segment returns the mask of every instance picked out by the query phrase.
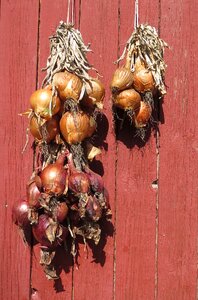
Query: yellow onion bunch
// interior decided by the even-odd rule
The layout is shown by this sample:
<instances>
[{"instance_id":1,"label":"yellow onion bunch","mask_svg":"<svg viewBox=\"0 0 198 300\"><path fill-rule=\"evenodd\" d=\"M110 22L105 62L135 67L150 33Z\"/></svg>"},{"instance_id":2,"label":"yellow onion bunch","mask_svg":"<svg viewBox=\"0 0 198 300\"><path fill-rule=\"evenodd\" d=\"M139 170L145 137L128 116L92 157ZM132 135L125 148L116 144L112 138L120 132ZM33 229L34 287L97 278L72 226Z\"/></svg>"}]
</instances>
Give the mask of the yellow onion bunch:
<instances>
[{"instance_id":1,"label":"yellow onion bunch","mask_svg":"<svg viewBox=\"0 0 198 300\"><path fill-rule=\"evenodd\" d=\"M119 68L114 72L110 87L111 87L112 95L113 105L127 112L137 130L137 132L144 140L145 134L145 130L151 117L154 105L153 96L159 94L161 99L166 93L166 87L164 81L164 75L166 67L163 57L164 53L164 49L168 45L161 39L160 39L155 28L148 25L140 24L135 30L127 42L123 52L117 63L125 58L125 65Z\"/></svg>"},{"instance_id":2,"label":"yellow onion bunch","mask_svg":"<svg viewBox=\"0 0 198 300\"><path fill-rule=\"evenodd\" d=\"M62 244L66 244L68 240L72 238L71 254L76 256L76 236L82 236L84 241L91 239L95 244L99 244L101 233L99 220L111 218L108 193L105 188L101 176L92 171L89 166L89 161L93 160L95 156L101 153L100 149L94 146L90 141L97 127L95 114L103 108L103 101L105 94L104 86L98 78L89 77L89 70L93 69L87 60L86 53L90 51L89 47L84 45L80 32L70 24L60 22L55 35L50 38L51 45L50 54L47 61L46 74L41 88L33 92L29 100L30 108L26 113L30 119L28 129L34 138L35 153L34 162L34 171L26 187L26 197L13 206L13 221L19 228L23 235L24 240L27 240L26 230L31 229L35 240L39 243L41 251L40 262L48 279L58 279L53 261L57 248Z\"/></svg>"}]
</instances>

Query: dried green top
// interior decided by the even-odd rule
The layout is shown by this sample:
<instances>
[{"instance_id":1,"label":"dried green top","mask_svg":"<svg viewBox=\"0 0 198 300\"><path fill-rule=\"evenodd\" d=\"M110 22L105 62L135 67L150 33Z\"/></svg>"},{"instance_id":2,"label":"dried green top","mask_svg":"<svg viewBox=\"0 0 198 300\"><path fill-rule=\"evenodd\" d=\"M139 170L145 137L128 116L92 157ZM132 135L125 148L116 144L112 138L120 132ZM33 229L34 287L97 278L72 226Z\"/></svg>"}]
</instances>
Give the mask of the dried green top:
<instances>
[{"instance_id":1,"label":"dried green top","mask_svg":"<svg viewBox=\"0 0 198 300\"><path fill-rule=\"evenodd\" d=\"M146 66L152 73L154 78L155 84L159 91L162 95L166 94L166 88L164 82L164 76L166 65L163 58L164 54L164 49L168 46L166 42L159 38L157 31L154 27L146 24L140 24L136 29L131 36L127 42L123 52L121 56L117 62L124 59L127 51L131 58L130 68L133 73L135 62L138 57L144 62Z\"/></svg>"}]
</instances>

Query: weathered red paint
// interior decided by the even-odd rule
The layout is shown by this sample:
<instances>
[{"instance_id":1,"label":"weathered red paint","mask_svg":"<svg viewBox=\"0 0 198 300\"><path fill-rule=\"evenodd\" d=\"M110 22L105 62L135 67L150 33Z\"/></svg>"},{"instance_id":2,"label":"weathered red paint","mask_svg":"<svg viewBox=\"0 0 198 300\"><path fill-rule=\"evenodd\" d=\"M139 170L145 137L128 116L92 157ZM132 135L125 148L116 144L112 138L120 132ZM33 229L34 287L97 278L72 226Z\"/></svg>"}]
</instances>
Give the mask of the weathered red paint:
<instances>
[{"instance_id":1,"label":"weathered red paint","mask_svg":"<svg viewBox=\"0 0 198 300\"><path fill-rule=\"evenodd\" d=\"M161 113L160 135L156 138L153 134L143 147L135 143L132 132L125 127L117 130L117 143L114 132L109 87L112 74L116 67L113 63L121 52L127 39L133 30L134 1L110 1L92 0L75 1L76 13L76 22L86 43L91 42L91 47L94 52L89 55L90 60L102 75L106 90L104 117L100 122L98 128L98 137L103 146L101 158L103 170L99 161L92 165L94 169L104 174L105 185L109 192L113 216L112 223L116 232L113 237L113 226L107 225L104 229L108 237L103 238L98 248L88 246L88 259L82 243L79 249L78 266L72 267L72 261L62 248L58 252L57 263L61 272L61 279L55 283L46 280L39 262L39 247L35 246L32 252L24 246L11 219L11 205L25 194L25 184L31 174L32 168L32 152L29 146L25 154L21 156L21 150L25 142L25 129L27 125L25 118L18 117L18 113L26 110L30 93L41 84L43 76L40 69L45 66L49 51L48 35L53 34L60 20L66 20L67 10L67 0L51 1L11 1L1 0L1 44L0 57L1 73L0 78L2 94L0 99L1 103L0 121L1 147L1 183L0 250L0 298L6 300L21 300L36 299L47 300L66 299L85 300L89 299L100 300L105 299L128 300L193 300L197 299L197 200L198 196L197 181L198 174L197 153L198 149L197 136L196 81L198 65L196 55L198 48L196 41L197 35L198 20L195 16L198 9L198 1L181 1L149 0L139 1L139 10L140 22L147 22L159 29L162 38L168 42L171 48L165 55L168 66L166 80L168 90ZM151 183L158 178L158 186Z\"/></svg>"}]
</instances>

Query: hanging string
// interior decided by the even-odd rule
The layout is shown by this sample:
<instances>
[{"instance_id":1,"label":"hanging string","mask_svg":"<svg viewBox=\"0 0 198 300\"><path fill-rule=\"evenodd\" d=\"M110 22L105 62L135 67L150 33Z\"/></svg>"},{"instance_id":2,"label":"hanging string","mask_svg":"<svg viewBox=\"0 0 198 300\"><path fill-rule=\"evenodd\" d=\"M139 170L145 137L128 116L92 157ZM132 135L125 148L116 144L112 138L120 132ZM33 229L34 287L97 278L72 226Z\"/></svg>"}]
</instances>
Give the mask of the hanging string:
<instances>
[{"instance_id":1,"label":"hanging string","mask_svg":"<svg viewBox=\"0 0 198 300\"><path fill-rule=\"evenodd\" d=\"M138 0L135 0L135 6L134 21L134 29L136 29L138 27L139 23L139 13Z\"/></svg>"},{"instance_id":2,"label":"hanging string","mask_svg":"<svg viewBox=\"0 0 198 300\"><path fill-rule=\"evenodd\" d=\"M68 0L67 16L67 24L69 24L69 23L73 25L74 23L74 0ZM70 11L71 8L71 13Z\"/></svg>"}]
</instances>

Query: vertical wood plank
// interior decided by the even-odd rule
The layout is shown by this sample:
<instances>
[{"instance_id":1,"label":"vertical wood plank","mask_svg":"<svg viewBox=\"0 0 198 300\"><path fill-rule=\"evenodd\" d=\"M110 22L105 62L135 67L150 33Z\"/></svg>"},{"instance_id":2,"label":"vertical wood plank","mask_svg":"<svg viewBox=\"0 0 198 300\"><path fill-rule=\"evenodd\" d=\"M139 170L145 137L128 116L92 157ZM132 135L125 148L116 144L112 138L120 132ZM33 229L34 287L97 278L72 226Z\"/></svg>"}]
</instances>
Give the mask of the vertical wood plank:
<instances>
[{"instance_id":1,"label":"vertical wood plank","mask_svg":"<svg viewBox=\"0 0 198 300\"><path fill-rule=\"evenodd\" d=\"M198 39L197 29L198 25L198 21L195 16L198 12L198 5L197 1L163 1L161 3L161 35L169 44L171 48L167 53L166 57L168 66L166 80L168 87L168 93L165 99L164 109L165 123L161 128L159 199L159 268L158 279L159 283L158 292L158 299L163 300L183 299L188 300L197 299L196 292L197 264L197 226L198 190L197 186L198 176L198 145L197 141L198 131L197 119L198 115L197 104L196 87L198 75L198 70L197 56L198 46L196 42Z\"/></svg>"},{"instance_id":2,"label":"vertical wood plank","mask_svg":"<svg viewBox=\"0 0 198 300\"><path fill-rule=\"evenodd\" d=\"M62 248L57 249L57 254L56 265L60 272L60 279L55 281L48 281L46 278L41 266L39 264L40 250L38 245L34 247L33 263L32 274L32 287L36 289L40 298L44 300L47 299L56 300L71 299L72 295L72 264L71 255ZM58 25L61 20L66 21L67 17L67 7L68 1L62 0L55 1L49 0L45 0L40 2L40 19L39 42L39 52L38 75L38 86L40 87L43 79L45 75L45 72L41 72L41 69L46 66L46 63L50 50L49 40L48 37L54 34ZM76 19L78 23L79 7L79 1L75 1L76 9Z\"/></svg>"},{"instance_id":3,"label":"vertical wood plank","mask_svg":"<svg viewBox=\"0 0 198 300\"><path fill-rule=\"evenodd\" d=\"M37 34L38 18L38 5L37 1L6 1L2 0L0 10L1 10L0 31L1 39L0 60L1 70L0 77L1 95L0 100L1 104L0 115L1 156L0 163L1 173L0 190L1 198L0 221L0 247L1 251L0 260L0 298L7 300L29 300L30 278L30 249L23 244L16 227L12 222L11 215L12 209L12 205L22 197L25 193L25 186L32 169L32 158L30 146L23 156L21 152L25 142L25 132L27 125L27 120L18 116L18 113L25 111L28 107L28 99L31 92L36 85Z\"/></svg>"},{"instance_id":4,"label":"vertical wood plank","mask_svg":"<svg viewBox=\"0 0 198 300\"><path fill-rule=\"evenodd\" d=\"M110 201L112 210L114 210L115 180L115 162L116 158L115 147L115 140L112 121L112 113L110 97L109 84L114 67L113 62L116 58L117 46L118 10L117 1L83 0L81 4L81 10L80 29L85 43L91 43L91 48L94 52L89 55L89 60L98 70L101 75L103 75L102 81L105 85L106 91L104 112L105 116L98 126L98 135L95 139L96 142L104 138L104 147L101 158L104 170L104 179L105 185L110 195ZM94 254L89 247L89 255L87 260L83 244L80 248L80 256L78 260L80 265L78 270L74 268L74 299L78 300L95 299L95 300L108 299L112 299L113 295L113 249L112 226L104 224L102 229L104 233L109 235L106 241L104 235L99 245L94 248ZM93 169L98 173L102 168L98 161ZM108 135L106 136L108 129Z\"/></svg>"},{"instance_id":5,"label":"vertical wood plank","mask_svg":"<svg viewBox=\"0 0 198 300\"><path fill-rule=\"evenodd\" d=\"M116 233L116 289L115 291L116 299L127 299L147 300L154 299L155 291L155 273L156 209L157 193L152 188L152 182L157 179L157 170L156 141L152 133L145 145L141 144L134 138L132 129L130 129L129 123L125 122L122 129L118 128L118 145L117 180ZM134 13L134 1L130 1L130 5L127 1L120 1L120 53L122 53L124 45L133 31ZM139 1L139 23L148 23L157 28L158 24L158 1Z\"/></svg>"}]
</instances>

